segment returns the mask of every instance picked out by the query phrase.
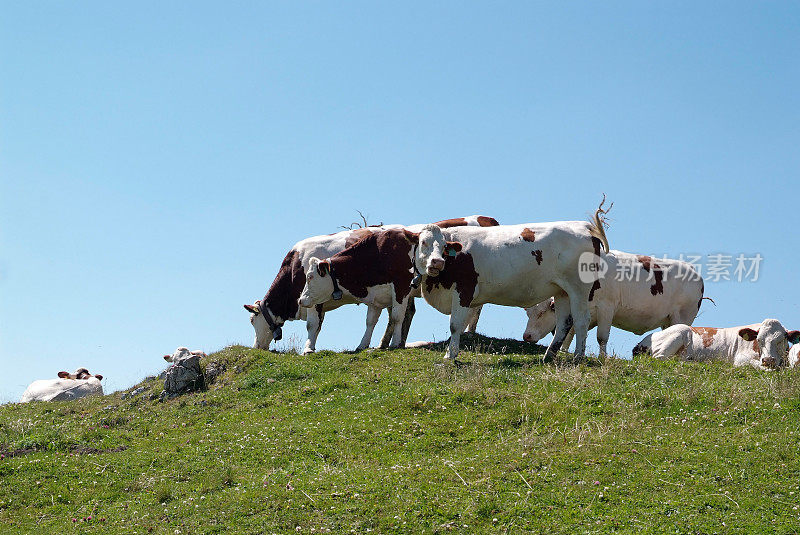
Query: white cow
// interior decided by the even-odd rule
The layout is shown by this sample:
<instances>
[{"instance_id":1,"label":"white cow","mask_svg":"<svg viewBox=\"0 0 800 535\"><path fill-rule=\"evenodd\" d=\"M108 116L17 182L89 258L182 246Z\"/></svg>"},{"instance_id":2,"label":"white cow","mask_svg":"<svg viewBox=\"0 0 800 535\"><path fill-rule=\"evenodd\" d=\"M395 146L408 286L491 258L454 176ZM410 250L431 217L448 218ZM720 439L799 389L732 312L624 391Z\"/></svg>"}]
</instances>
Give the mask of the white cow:
<instances>
[{"instance_id":1,"label":"white cow","mask_svg":"<svg viewBox=\"0 0 800 535\"><path fill-rule=\"evenodd\" d=\"M254 348L268 349L272 339L281 340L283 323L293 320L306 320L308 337L302 354L312 353L326 312L347 304L359 303L353 295L344 295L339 299L332 299L313 308L301 307L298 302L305 283L305 278L311 258L328 258L340 252L375 232L391 229L402 229L403 225L384 225L344 231L329 235L311 237L296 243L284 259L280 269L263 299L243 306L250 314L250 319L255 331ZM497 221L490 217L476 215L462 218L444 220L436 223L444 228L455 227L462 225L489 226L498 225ZM369 344L375 324L382 309L376 306L368 309L366 330L359 347ZM425 225L414 225L406 228L419 231ZM385 335L382 347L390 343Z\"/></svg>"},{"instance_id":2,"label":"white cow","mask_svg":"<svg viewBox=\"0 0 800 535\"><path fill-rule=\"evenodd\" d=\"M786 365L790 342L796 344L800 339L800 330L787 331L777 319L766 319L760 324L726 328L690 327L686 325L674 325L662 331L650 334L635 346L633 355L650 352L655 358L666 358L677 356L687 360L703 361L710 360L724 360L736 366L750 365L760 369L776 369Z\"/></svg>"},{"instance_id":3,"label":"white cow","mask_svg":"<svg viewBox=\"0 0 800 535\"><path fill-rule=\"evenodd\" d=\"M603 257L607 265L607 271L589 295L590 329L597 326L597 338L601 355L605 355L611 326L640 335L659 327L665 328L675 324L691 325L695 318L703 298L704 280L689 263L668 259L660 259L613 250ZM556 323L554 300L552 298L527 309L528 321L523 337L525 341L536 342L555 329ZM568 348L573 335L572 329L563 345Z\"/></svg>"},{"instance_id":4,"label":"white cow","mask_svg":"<svg viewBox=\"0 0 800 535\"><path fill-rule=\"evenodd\" d=\"M30 384L23 394L21 399L22 403L33 401L53 401L72 400L92 395L103 395L103 390L101 382L103 376L99 374L91 375L86 368L80 368L71 374L65 371L58 372L58 379L51 379L37 380Z\"/></svg>"},{"instance_id":5,"label":"white cow","mask_svg":"<svg viewBox=\"0 0 800 535\"><path fill-rule=\"evenodd\" d=\"M191 355L200 355L202 359L202 357L208 356L202 351L198 350L191 351L185 347L178 347L172 355L164 355L163 358L168 362L174 362L178 360L183 357Z\"/></svg>"},{"instance_id":6,"label":"white cow","mask_svg":"<svg viewBox=\"0 0 800 535\"><path fill-rule=\"evenodd\" d=\"M789 351L787 359L789 367L795 368L796 367L800 367L800 344L794 344Z\"/></svg>"},{"instance_id":7,"label":"white cow","mask_svg":"<svg viewBox=\"0 0 800 535\"><path fill-rule=\"evenodd\" d=\"M545 355L546 360L554 358L573 324L577 335L575 359L583 358L589 321L588 298L597 276L592 274L598 269L598 258L609 249L600 214L605 213L600 205L591 222L579 221L527 224L486 228L462 227L443 229L429 224L418 234L405 230L405 237L415 245L415 269L424 274L422 293L426 301L442 313L450 315L451 338L445 358L456 360L459 351L460 335L471 308L488 303L526 308L555 296L555 310L558 319L554 338Z\"/></svg>"}]
</instances>

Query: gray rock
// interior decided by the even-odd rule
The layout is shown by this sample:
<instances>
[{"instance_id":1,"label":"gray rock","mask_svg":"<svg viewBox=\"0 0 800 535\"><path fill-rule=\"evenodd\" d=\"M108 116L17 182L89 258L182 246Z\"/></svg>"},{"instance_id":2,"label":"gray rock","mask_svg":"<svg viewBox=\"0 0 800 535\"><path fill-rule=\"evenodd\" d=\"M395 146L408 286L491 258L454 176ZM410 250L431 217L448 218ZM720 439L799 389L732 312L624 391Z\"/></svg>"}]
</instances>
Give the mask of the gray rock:
<instances>
[{"instance_id":1,"label":"gray rock","mask_svg":"<svg viewBox=\"0 0 800 535\"><path fill-rule=\"evenodd\" d=\"M173 361L172 365L164 372L164 390L161 396L161 400L172 398L185 393L201 390L205 388L205 381L200 366L200 360L201 356L198 354L190 354L180 357Z\"/></svg>"},{"instance_id":2,"label":"gray rock","mask_svg":"<svg viewBox=\"0 0 800 535\"><path fill-rule=\"evenodd\" d=\"M205 375L207 383L210 384L214 383L217 377L226 371L227 367L225 363L221 361L215 361L208 364L205 370Z\"/></svg>"}]
</instances>

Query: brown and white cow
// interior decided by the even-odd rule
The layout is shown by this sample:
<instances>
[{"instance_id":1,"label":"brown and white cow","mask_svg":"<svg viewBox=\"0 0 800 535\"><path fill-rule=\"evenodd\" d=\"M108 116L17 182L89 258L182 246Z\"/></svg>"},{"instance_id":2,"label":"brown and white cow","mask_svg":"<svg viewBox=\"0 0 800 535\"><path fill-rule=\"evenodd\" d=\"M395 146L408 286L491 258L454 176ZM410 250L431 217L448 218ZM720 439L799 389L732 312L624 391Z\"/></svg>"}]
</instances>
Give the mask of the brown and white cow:
<instances>
[{"instance_id":1,"label":"brown and white cow","mask_svg":"<svg viewBox=\"0 0 800 535\"><path fill-rule=\"evenodd\" d=\"M800 339L800 330L787 331L777 319L766 319L759 324L726 328L692 327L685 325L674 325L662 331L650 334L634 347L633 355L650 352L655 358L666 358L677 356L686 360L700 361L713 360L724 360L736 366L750 365L760 369L774 369L786 366L790 342L795 345Z\"/></svg>"},{"instance_id":2,"label":"brown and white cow","mask_svg":"<svg viewBox=\"0 0 800 535\"><path fill-rule=\"evenodd\" d=\"M359 303L356 297L351 295L342 295L341 299L330 300L313 308L301 307L298 302L304 286L306 274L311 258L328 258L340 252L373 233L391 229L401 229L403 225L385 225L345 231L329 235L308 238L297 243L284 258L281 267L272 284L264 297L252 305L243 305L250 314L250 319L255 331L254 348L267 349L273 339L279 340L282 334L280 329L287 320L306 320L308 336L303 353L307 354L314 351L317 338L326 312L347 304ZM463 218L449 219L435 223L447 227L456 227L461 225L494 226L498 224L494 218L476 215ZM371 338L374 322L381 311L380 307L368 308L366 330L362 340ZM407 228L413 230L420 230L425 225L414 225ZM381 346L384 347L389 344L388 336L384 336ZM407 327L403 328L407 334Z\"/></svg>"},{"instance_id":3,"label":"brown and white cow","mask_svg":"<svg viewBox=\"0 0 800 535\"><path fill-rule=\"evenodd\" d=\"M702 278L690 264L679 260L660 259L613 250L603 257L607 265L605 275L599 279L589 296L590 329L596 326L600 355L605 355L611 326L640 335L659 327L666 328L675 324L692 325L702 302L704 286ZM554 300L552 298L527 309L528 321L523 337L525 341L536 342L555 329L556 323ZM563 345L568 348L573 334L572 329Z\"/></svg>"},{"instance_id":4,"label":"brown and white cow","mask_svg":"<svg viewBox=\"0 0 800 535\"><path fill-rule=\"evenodd\" d=\"M591 222L575 221L548 223L535 223L487 228L461 227L444 229L429 224L418 233L405 230L404 235L415 247L415 269L426 276L421 289L426 301L442 313L450 315L451 338L445 358L456 360L459 351L460 335L471 308L488 303L525 308L555 296L555 311L558 319L554 338L544 358L552 359L560 348L569 330L573 324L577 335L576 358L583 358L589 321L588 298L596 278L587 278L580 271L582 265L594 271L603 250L609 250L600 214L604 213L601 205Z\"/></svg>"},{"instance_id":5,"label":"brown and white cow","mask_svg":"<svg viewBox=\"0 0 800 535\"><path fill-rule=\"evenodd\" d=\"M103 390L101 382L103 376L99 374L90 374L86 368L79 368L73 373L63 371L57 372L58 379L51 379L37 380L30 384L23 394L21 399L22 403L33 401L53 401L72 400L92 395L103 395Z\"/></svg>"}]
</instances>

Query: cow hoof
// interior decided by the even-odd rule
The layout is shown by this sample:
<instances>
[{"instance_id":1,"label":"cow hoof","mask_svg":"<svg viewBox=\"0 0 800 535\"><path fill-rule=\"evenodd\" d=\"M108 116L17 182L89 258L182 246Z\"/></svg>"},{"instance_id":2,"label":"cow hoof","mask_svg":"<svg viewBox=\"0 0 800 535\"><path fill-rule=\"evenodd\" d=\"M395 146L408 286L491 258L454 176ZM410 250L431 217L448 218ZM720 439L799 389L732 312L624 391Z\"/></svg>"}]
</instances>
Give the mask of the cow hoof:
<instances>
[{"instance_id":1,"label":"cow hoof","mask_svg":"<svg viewBox=\"0 0 800 535\"><path fill-rule=\"evenodd\" d=\"M315 349L305 349L302 354L304 356L315 353Z\"/></svg>"}]
</instances>

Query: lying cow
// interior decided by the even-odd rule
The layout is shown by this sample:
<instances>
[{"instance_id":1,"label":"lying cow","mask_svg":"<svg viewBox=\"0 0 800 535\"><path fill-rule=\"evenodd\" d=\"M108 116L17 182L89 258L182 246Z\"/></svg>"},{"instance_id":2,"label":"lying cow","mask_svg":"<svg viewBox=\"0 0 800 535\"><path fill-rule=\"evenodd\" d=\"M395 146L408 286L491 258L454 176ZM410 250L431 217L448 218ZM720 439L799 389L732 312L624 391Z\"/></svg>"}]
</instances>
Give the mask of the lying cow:
<instances>
[{"instance_id":1,"label":"lying cow","mask_svg":"<svg viewBox=\"0 0 800 535\"><path fill-rule=\"evenodd\" d=\"M311 258L328 258L340 252L373 233L391 229L402 229L402 225L383 225L339 232L331 235L308 238L297 243L289 252L284 259L280 269L264 298L251 305L243 305L250 314L250 320L255 330L254 348L268 349L272 339L280 340L284 322L301 319L306 321L308 337L304 347L303 354L314 352L317 338L326 312L344 305L359 302L354 296L348 295L311 308L300 307L298 301L304 287L306 274ZM498 226L496 219L484 216L469 216L469 217L445 220L435 223L445 228L457 227L462 225L485 226ZM376 309L368 309L367 327L359 347L370 341L374 324L369 325L374 317L377 322ZM425 225L415 225L407 228L413 230L420 230ZM381 347L389 344L388 336L384 336ZM377 308L378 316L381 309Z\"/></svg>"},{"instance_id":2,"label":"lying cow","mask_svg":"<svg viewBox=\"0 0 800 535\"><path fill-rule=\"evenodd\" d=\"M164 355L163 358L168 362L175 362L182 358L186 356L193 355L198 355L202 358L207 356L203 351L197 350L191 351L185 347L178 347L173 354L169 355Z\"/></svg>"},{"instance_id":3,"label":"lying cow","mask_svg":"<svg viewBox=\"0 0 800 535\"><path fill-rule=\"evenodd\" d=\"M23 394L21 399L22 403L33 401L61 401L72 400L93 395L103 395L103 390L101 382L103 376L99 374L92 375L86 368L80 368L74 373L63 371L58 372L58 379L51 379L37 380L30 384Z\"/></svg>"},{"instance_id":4,"label":"lying cow","mask_svg":"<svg viewBox=\"0 0 800 535\"><path fill-rule=\"evenodd\" d=\"M690 327L686 325L674 325L662 331L650 334L635 346L633 355L650 352L655 358L666 358L677 356L686 360L700 361L711 360L724 360L736 366L750 365L760 369L776 369L786 365L789 352L789 343L796 344L800 339L800 330L787 331L777 319L766 319L760 324L727 328Z\"/></svg>"},{"instance_id":5,"label":"lying cow","mask_svg":"<svg viewBox=\"0 0 800 535\"><path fill-rule=\"evenodd\" d=\"M603 257L608 267L605 277L600 279L589 296L590 329L597 326L597 338L601 355L605 355L611 326L640 335L659 327L664 328L677 324L692 325L702 302L704 285L702 278L690 264L679 260L659 259L617 251L611 251ZM536 342L555 329L556 321L554 300L552 298L527 309L528 321L523 337L525 341ZM573 334L572 329L563 345L568 348Z\"/></svg>"}]
</instances>

